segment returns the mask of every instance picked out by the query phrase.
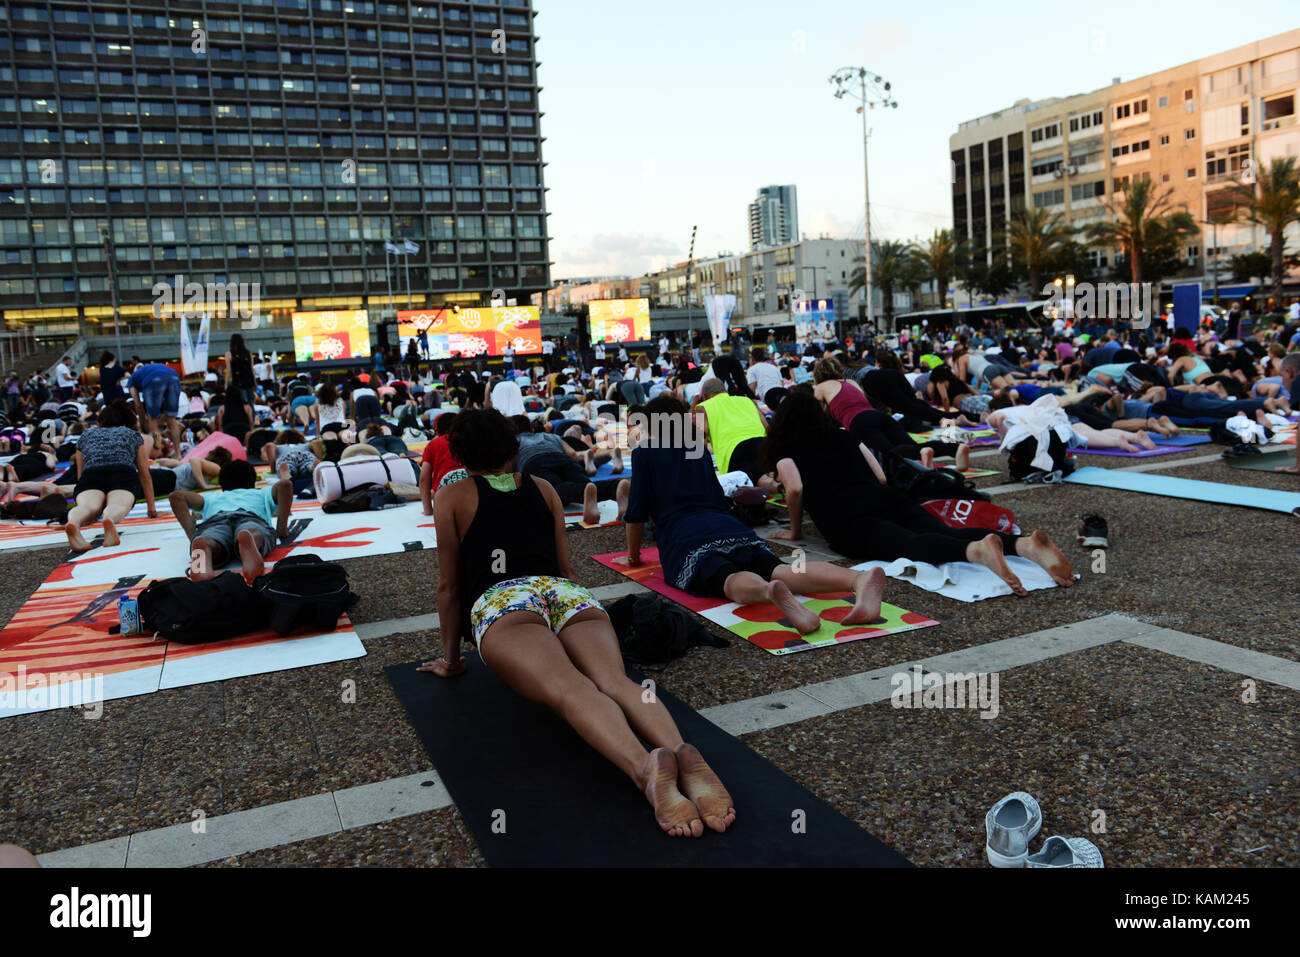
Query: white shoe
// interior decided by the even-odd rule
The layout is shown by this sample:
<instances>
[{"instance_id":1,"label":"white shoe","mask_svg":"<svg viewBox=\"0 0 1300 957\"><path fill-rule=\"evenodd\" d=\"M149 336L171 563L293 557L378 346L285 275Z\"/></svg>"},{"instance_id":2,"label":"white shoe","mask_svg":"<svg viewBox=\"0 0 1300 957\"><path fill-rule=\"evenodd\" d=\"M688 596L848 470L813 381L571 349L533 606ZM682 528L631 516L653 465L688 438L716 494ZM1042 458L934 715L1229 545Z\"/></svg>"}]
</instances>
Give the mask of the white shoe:
<instances>
[{"instance_id":1,"label":"white shoe","mask_svg":"<svg viewBox=\"0 0 1300 957\"><path fill-rule=\"evenodd\" d=\"M992 807L986 816L986 855L991 865L998 868L1024 868L1027 859L1029 841L1041 831L1042 815L1038 802L1026 792L1012 792L1001 799Z\"/></svg>"},{"instance_id":2,"label":"white shoe","mask_svg":"<svg viewBox=\"0 0 1300 957\"><path fill-rule=\"evenodd\" d=\"M1039 852L1026 858L1026 866L1030 868L1104 868L1102 856L1098 848L1091 842L1084 838L1064 838L1057 835L1048 838Z\"/></svg>"}]
</instances>

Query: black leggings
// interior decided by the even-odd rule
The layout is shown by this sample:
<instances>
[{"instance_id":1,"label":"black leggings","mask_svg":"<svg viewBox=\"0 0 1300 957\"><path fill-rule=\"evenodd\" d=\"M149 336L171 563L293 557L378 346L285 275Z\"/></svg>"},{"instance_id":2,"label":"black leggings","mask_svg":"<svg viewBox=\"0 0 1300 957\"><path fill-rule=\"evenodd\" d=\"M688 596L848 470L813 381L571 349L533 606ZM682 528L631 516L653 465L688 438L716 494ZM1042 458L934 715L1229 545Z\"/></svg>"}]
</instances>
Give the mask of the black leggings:
<instances>
[{"instance_id":1,"label":"black leggings","mask_svg":"<svg viewBox=\"0 0 1300 957\"><path fill-rule=\"evenodd\" d=\"M944 418L944 412L920 400L904 375L894 369L876 369L862 375L859 382L868 398L877 406L886 406L893 412L902 414L905 418L936 425Z\"/></svg>"},{"instance_id":2,"label":"black leggings","mask_svg":"<svg viewBox=\"0 0 1300 957\"><path fill-rule=\"evenodd\" d=\"M919 461L922 448L932 448L937 456L954 456L959 446L955 443L932 441L917 443L900 424L889 415L878 410L863 410L851 421L848 431L859 442L871 450Z\"/></svg>"},{"instance_id":3,"label":"black leggings","mask_svg":"<svg viewBox=\"0 0 1300 957\"><path fill-rule=\"evenodd\" d=\"M616 478L593 483L587 475L583 466L571 460L564 464L544 465L530 468L528 474L545 480L553 486L562 503L567 504L582 503L586 486L592 483L596 485L598 502L615 498L619 478Z\"/></svg>"},{"instance_id":4,"label":"black leggings","mask_svg":"<svg viewBox=\"0 0 1300 957\"><path fill-rule=\"evenodd\" d=\"M1095 406L1085 402L1081 402L1061 407L1070 419L1075 420L1095 429L1103 430L1113 427L1113 421Z\"/></svg>"},{"instance_id":5,"label":"black leggings","mask_svg":"<svg viewBox=\"0 0 1300 957\"><path fill-rule=\"evenodd\" d=\"M827 523L813 519L835 551L854 559L888 561L905 558L938 566L949 562L966 561L966 550L969 544L996 533L1002 541L1004 553L1015 556L1018 536L975 528L962 529L952 528L911 500L904 492L888 487L876 486Z\"/></svg>"}]
</instances>

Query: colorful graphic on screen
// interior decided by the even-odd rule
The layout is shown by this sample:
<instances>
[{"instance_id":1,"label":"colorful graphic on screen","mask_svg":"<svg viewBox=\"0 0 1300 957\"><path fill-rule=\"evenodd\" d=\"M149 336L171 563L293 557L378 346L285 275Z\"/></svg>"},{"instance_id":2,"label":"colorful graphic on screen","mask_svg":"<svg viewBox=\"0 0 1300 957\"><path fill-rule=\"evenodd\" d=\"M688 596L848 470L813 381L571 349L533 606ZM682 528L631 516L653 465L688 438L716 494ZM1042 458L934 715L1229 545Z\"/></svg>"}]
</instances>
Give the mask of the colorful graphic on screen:
<instances>
[{"instance_id":1,"label":"colorful graphic on screen","mask_svg":"<svg viewBox=\"0 0 1300 957\"><path fill-rule=\"evenodd\" d=\"M589 302L589 323L592 342L602 341L606 343L643 342L651 339L649 298L634 299L594 300Z\"/></svg>"},{"instance_id":2,"label":"colorful graphic on screen","mask_svg":"<svg viewBox=\"0 0 1300 957\"><path fill-rule=\"evenodd\" d=\"M341 311L295 312L292 317L295 358L298 363L325 362L343 362L370 358L371 348L368 313L363 309Z\"/></svg>"},{"instance_id":3,"label":"colorful graphic on screen","mask_svg":"<svg viewBox=\"0 0 1300 957\"><path fill-rule=\"evenodd\" d=\"M507 346L513 347L516 355L537 355L542 353L540 309L534 306L505 306L401 311L397 313L399 346L404 356L412 339L416 340L416 350L423 357L436 360L460 357L501 356Z\"/></svg>"},{"instance_id":4,"label":"colorful graphic on screen","mask_svg":"<svg viewBox=\"0 0 1300 957\"><path fill-rule=\"evenodd\" d=\"M796 331L796 341L800 344L804 345L817 340L828 340L834 337L834 299L796 300L793 305Z\"/></svg>"}]
</instances>

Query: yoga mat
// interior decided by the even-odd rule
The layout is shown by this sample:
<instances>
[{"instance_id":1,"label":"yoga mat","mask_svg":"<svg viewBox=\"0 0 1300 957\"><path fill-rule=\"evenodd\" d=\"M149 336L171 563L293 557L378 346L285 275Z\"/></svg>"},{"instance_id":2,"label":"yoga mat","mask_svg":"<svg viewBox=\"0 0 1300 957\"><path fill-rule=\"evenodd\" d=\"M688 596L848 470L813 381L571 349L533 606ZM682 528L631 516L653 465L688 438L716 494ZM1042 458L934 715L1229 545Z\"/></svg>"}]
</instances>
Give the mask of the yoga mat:
<instances>
[{"instance_id":1,"label":"yoga mat","mask_svg":"<svg viewBox=\"0 0 1300 957\"><path fill-rule=\"evenodd\" d=\"M1296 452L1288 450L1283 450L1253 455L1226 457L1225 460L1229 466L1235 469L1268 472L1273 472L1277 468L1283 466L1293 466L1297 464Z\"/></svg>"},{"instance_id":2,"label":"yoga mat","mask_svg":"<svg viewBox=\"0 0 1300 957\"><path fill-rule=\"evenodd\" d=\"M1209 444L1211 441L1208 435L1191 434L1181 434L1177 436L1163 437L1151 435L1152 439L1159 445L1181 447Z\"/></svg>"},{"instance_id":3,"label":"yoga mat","mask_svg":"<svg viewBox=\"0 0 1300 957\"><path fill-rule=\"evenodd\" d=\"M1221 504L1242 506L1300 515L1300 491L1288 492L1178 478L1154 473L1138 473L1092 467L1077 469L1064 482Z\"/></svg>"},{"instance_id":4,"label":"yoga mat","mask_svg":"<svg viewBox=\"0 0 1300 957\"><path fill-rule=\"evenodd\" d=\"M1144 449L1136 452L1131 452L1115 449L1075 448L1070 450L1073 454L1090 455L1101 455L1117 457L1143 458L1174 454L1189 451L1189 446L1167 445L1162 444L1151 450Z\"/></svg>"},{"instance_id":5,"label":"yoga mat","mask_svg":"<svg viewBox=\"0 0 1300 957\"><path fill-rule=\"evenodd\" d=\"M902 558L892 562L870 561L851 566L856 570L865 570L880 566L888 577L909 583L923 589L952 599L969 603L1013 594L1011 587L1000 579L992 570L978 564L967 562L953 562L938 566ZM1009 555L1006 560L1011 571L1016 574L1027 591L1032 591L1058 587L1052 578L1042 567L1027 559Z\"/></svg>"},{"instance_id":6,"label":"yoga mat","mask_svg":"<svg viewBox=\"0 0 1300 957\"><path fill-rule=\"evenodd\" d=\"M725 834L706 831L702 838L670 838L661 831L645 798L624 774L593 750L549 710L525 700L488 669L477 655L471 655L468 673L452 680L416 672L416 663L390 666L385 674L484 857L492 867L909 867L904 857L850 821L763 758L660 688L656 690L685 739L697 746L728 789L738 817Z\"/></svg>"},{"instance_id":7,"label":"yoga mat","mask_svg":"<svg viewBox=\"0 0 1300 957\"><path fill-rule=\"evenodd\" d=\"M777 606L770 604L743 605L723 599L697 598L668 584L663 575L656 548L642 548L643 565L633 568L626 565L626 551L591 556L594 560L699 614L774 655L782 655L864 639L879 637L937 625L938 621L887 603L882 605L881 616L870 624L841 627L838 623L853 605L848 591L797 596L803 605L818 614L824 622L818 632L802 635L788 623Z\"/></svg>"},{"instance_id":8,"label":"yoga mat","mask_svg":"<svg viewBox=\"0 0 1300 957\"><path fill-rule=\"evenodd\" d=\"M108 584L53 584L54 575L23 605L0 634L0 718L152 693L162 688L173 688L365 656L366 652L346 615L332 632L319 634L299 633L283 639L269 629L226 641L192 646L156 640L150 635L125 636L110 634L107 629L118 622L116 601L124 593L136 598L152 577L134 576Z\"/></svg>"}]
</instances>

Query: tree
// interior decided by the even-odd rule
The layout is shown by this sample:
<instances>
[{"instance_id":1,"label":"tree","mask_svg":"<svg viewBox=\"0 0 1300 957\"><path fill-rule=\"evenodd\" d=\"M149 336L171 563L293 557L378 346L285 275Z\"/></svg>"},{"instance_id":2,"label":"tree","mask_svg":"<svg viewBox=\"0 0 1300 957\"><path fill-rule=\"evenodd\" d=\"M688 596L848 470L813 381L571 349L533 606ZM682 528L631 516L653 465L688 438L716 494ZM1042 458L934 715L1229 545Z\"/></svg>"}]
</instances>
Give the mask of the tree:
<instances>
[{"instance_id":1,"label":"tree","mask_svg":"<svg viewBox=\"0 0 1300 957\"><path fill-rule=\"evenodd\" d=\"M1267 169L1256 173L1256 183L1249 184L1237 179L1229 187L1229 191L1239 208L1239 214L1246 221L1263 227L1270 237L1269 253L1271 260L1272 295L1276 306L1281 303L1281 290L1285 275L1285 231L1291 224L1300 222L1300 170L1295 157L1274 157Z\"/></svg>"},{"instance_id":2,"label":"tree","mask_svg":"<svg viewBox=\"0 0 1300 957\"><path fill-rule=\"evenodd\" d=\"M1013 264L1027 275L1030 287L1030 298L1038 298L1042 293L1042 271L1049 266L1071 239L1071 230L1064 223L1060 214L1050 214L1044 209L1023 209L1010 220L1007 241Z\"/></svg>"},{"instance_id":3,"label":"tree","mask_svg":"<svg viewBox=\"0 0 1300 957\"><path fill-rule=\"evenodd\" d=\"M1229 269L1233 282L1247 284L1253 280L1263 280L1271 278L1273 271L1272 257L1269 253L1261 250L1233 256L1229 262ZM1289 269L1300 265L1300 255L1291 254L1284 257L1284 265Z\"/></svg>"},{"instance_id":4,"label":"tree","mask_svg":"<svg viewBox=\"0 0 1300 957\"><path fill-rule=\"evenodd\" d=\"M977 268L970 278L973 288L983 296L995 301L1004 293L1016 289L1017 279L1014 269L1005 259L998 257L993 263Z\"/></svg>"},{"instance_id":5,"label":"tree","mask_svg":"<svg viewBox=\"0 0 1300 957\"><path fill-rule=\"evenodd\" d=\"M1109 222L1091 224L1087 232L1093 246L1116 248L1128 263L1130 283L1142 283L1144 275L1157 276L1156 270L1145 268L1144 259L1148 250L1167 252L1171 245L1180 246L1183 242L1200 236L1199 226L1186 208L1176 209L1173 202L1174 193L1172 187L1159 194L1151 179L1133 181L1122 191L1104 200L1103 205L1112 218Z\"/></svg>"},{"instance_id":6,"label":"tree","mask_svg":"<svg viewBox=\"0 0 1300 957\"><path fill-rule=\"evenodd\" d=\"M910 288L922 281L924 271L908 243L895 240L872 242L872 285L881 291L886 331L892 329L894 322L894 294L896 290ZM853 272L849 281L848 290L850 297L865 287L864 268L858 267Z\"/></svg>"},{"instance_id":7,"label":"tree","mask_svg":"<svg viewBox=\"0 0 1300 957\"><path fill-rule=\"evenodd\" d=\"M949 284L953 277L957 274L959 262L965 243L957 238L953 230L941 229L934 232L930 239L923 244L913 243L911 248L916 259L923 267L926 281L935 281L939 307L944 305Z\"/></svg>"}]
</instances>

